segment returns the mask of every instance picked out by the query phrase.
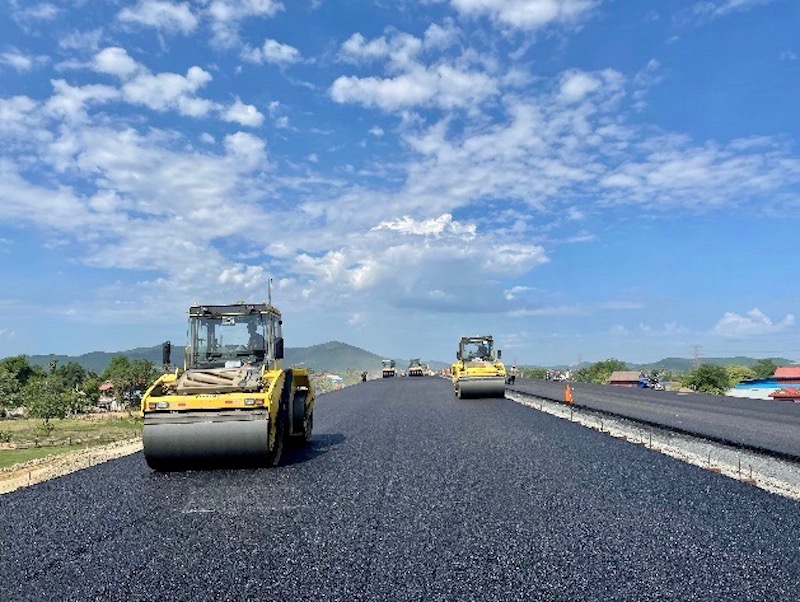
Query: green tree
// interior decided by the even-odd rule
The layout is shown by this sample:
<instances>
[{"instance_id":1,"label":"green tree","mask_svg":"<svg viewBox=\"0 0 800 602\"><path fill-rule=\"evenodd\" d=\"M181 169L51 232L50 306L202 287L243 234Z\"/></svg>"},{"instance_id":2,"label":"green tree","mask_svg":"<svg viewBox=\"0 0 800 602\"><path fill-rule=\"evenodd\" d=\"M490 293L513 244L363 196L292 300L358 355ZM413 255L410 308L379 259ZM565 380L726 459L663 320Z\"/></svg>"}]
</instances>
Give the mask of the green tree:
<instances>
[{"instance_id":1,"label":"green tree","mask_svg":"<svg viewBox=\"0 0 800 602\"><path fill-rule=\"evenodd\" d=\"M26 355L19 355L3 358L0 362L0 368L5 369L16 379L20 387L24 386L31 377L44 374L43 370L37 366L31 365Z\"/></svg>"},{"instance_id":2,"label":"green tree","mask_svg":"<svg viewBox=\"0 0 800 602\"><path fill-rule=\"evenodd\" d=\"M57 367L52 373L57 376L65 386L70 387L76 390L80 388L87 376L87 370L76 362L72 361Z\"/></svg>"},{"instance_id":3,"label":"green tree","mask_svg":"<svg viewBox=\"0 0 800 602\"><path fill-rule=\"evenodd\" d=\"M60 386L57 379L39 376L30 379L22 389L21 393L24 404L28 411L29 415L35 418L41 418L46 426L50 427L50 420L56 418L64 418L69 410L69 392L65 392Z\"/></svg>"},{"instance_id":4,"label":"green tree","mask_svg":"<svg viewBox=\"0 0 800 602\"><path fill-rule=\"evenodd\" d=\"M7 367L0 365L0 417L5 415L9 409L18 407L21 403L20 386L19 382L15 376Z\"/></svg>"},{"instance_id":5,"label":"green tree","mask_svg":"<svg viewBox=\"0 0 800 602\"><path fill-rule=\"evenodd\" d=\"M81 382L79 391L83 398L86 406L94 406L98 403L100 395L100 386L105 382L101 377L101 376L92 371L87 371L82 382Z\"/></svg>"},{"instance_id":6,"label":"green tree","mask_svg":"<svg viewBox=\"0 0 800 602\"><path fill-rule=\"evenodd\" d=\"M115 395L120 406L130 409L137 404L141 394L155 379L159 373L151 361L143 359L130 360L125 356L115 356L103 374L103 380L113 382Z\"/></svg>"},{"instance_id":7,"label":"green tree","mask_svg":"<svg viewBox=\"0 0 800 602\"><path fill-rule=\"evenodd\" d=\"M542 367L527 367L520 370L524 378L533 379L543 379L546 377L547 369Z\"/></svg>"},{"instance_id":8,"label":"green tree","mask_svg":"<svg viewBox=\"0 0 800 602\"><path fill-rule=\"evenodd\" d=\"M755 378L755 371L747 366L741 366L734 365L730 366L724 366L728 377L728 382L729 388L735 386L743 381Z\"/></svg>"},{"instance_id":9,"label":"green tree","mask_svg":"<svg viewBox=\"0 0 800 602\"><path fill-rule=\"evenodd\" d=\"M728 374L724 366L709 364L702 364L688 374L684 382L687 386L698 392L714 394L723 394L729 387Z\"/></svg>"},{"instance_id":10,"label":"green tree","mask_svg":"<svg viewBox=\"0 0 800 602\"><path fill-rule=\"evenodd\" d=\"M753 366L752 368L756 378L761 379L769 378L773 376L778 366L772 359L759 359Z\"/></svg>"},{"instance_id":11,"label":"green tree","mask_svg":"<svg viewBox=\"0 0 800 602\"><path fill-rule=\"evenodd\" d=\"M582 382L586 382L600 384L604 384L608 382L612 373L616 371L623 371L627 369L627 365L620 360L609 358L609 359L599 362L578 370L573 373L573 379Z\"/></svg>"}]
</instances>

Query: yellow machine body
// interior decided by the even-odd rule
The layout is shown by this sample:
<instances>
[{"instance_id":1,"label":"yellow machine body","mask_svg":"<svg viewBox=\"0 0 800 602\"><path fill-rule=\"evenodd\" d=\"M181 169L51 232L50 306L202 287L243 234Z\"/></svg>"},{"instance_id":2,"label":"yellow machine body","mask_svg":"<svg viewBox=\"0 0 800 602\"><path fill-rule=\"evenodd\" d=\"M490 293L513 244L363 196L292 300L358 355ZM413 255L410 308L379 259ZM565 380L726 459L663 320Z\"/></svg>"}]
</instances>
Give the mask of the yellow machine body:
<instances>
[{"instance_id":1,"label":"yellow machine body","mask_svg":"<svg viewBox=\"0 0 800 602\"><path fill-rule=\"evenodd\" d=\"M455 395L460 398L475 397L504 397L507 372L505 367L500 358L501 354L499 349L495 354L493 338L488 336L470 336L461 338L456 356L457 360L451 367L451 376Z\"/></svg>"},{"instance_id":2,"label":"yellow machine body","mask_svg":"<svg viewBox=\"0 0 800 602\"><path fill-rule=\"evenodd\" d=\"M146 461L155 470L174 470L220 466L277 465L286 442L308 442L313 426L314 397L307 369L283 369L280 364L283 353L280 314L276 309L265 304L226 306L193 306L190 310L190 334L184 368L163 374L145 392L141 405L143 420L143 445ZM257 324L247 346L240 333L237 342L235 326Z\"/></svg>"}]
</instances>

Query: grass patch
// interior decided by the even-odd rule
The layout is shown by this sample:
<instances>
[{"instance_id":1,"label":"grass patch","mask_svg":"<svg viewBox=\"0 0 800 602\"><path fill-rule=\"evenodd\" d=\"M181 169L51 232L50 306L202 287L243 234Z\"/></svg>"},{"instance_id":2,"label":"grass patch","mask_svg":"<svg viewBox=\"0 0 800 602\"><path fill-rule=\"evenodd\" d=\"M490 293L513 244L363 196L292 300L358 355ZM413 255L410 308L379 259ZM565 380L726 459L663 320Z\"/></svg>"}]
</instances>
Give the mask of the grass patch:
<instances>
[{"instance_id":1,"label":"grass patch","mask_svg":"<svg viewBox=\"0 0 800 602\"><path fill-rule=\"evenodd\" d=\"M6 468L32 460L61 454L79 449L84 446L73 446L71 447L61 447L31 448L4 450L0 451L0 469Z\"/></svg>"},{"instance_id":2,"label":"grass patch","mask_svg":"<svg viewBox=\"0 0 800 602\"><path fill-rule=\"evenodd\" d=\"M33 459L83 448L97 446L133 438L141 435L142 420L134 418L114 416L102 417L95 415L77 417L50 421L51 428L45 428L42 421L37 419L8 419L0 420L0 443L9 444L14 449L0 449L0 468Z\"/></svg>"}]
</instances>

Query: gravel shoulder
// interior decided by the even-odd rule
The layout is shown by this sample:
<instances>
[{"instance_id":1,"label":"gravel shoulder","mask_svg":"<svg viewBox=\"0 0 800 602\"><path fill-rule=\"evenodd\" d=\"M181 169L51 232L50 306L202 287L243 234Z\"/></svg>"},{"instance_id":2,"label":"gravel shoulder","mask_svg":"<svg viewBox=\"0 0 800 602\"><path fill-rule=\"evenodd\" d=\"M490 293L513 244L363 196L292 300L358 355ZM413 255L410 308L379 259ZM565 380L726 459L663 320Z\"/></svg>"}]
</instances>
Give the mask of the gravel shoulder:
<instances>
[{"instance_id":1,"label":"gravel shoulder","mask_svg":"<svg viewBox=\"0 0 800 602\"><path fill-rule=\"evenodd\" d=\"M112 460L138 452L142 449L142 440L138 437L133 439L115 442L110 444L78 450L21 463L0 471L0 495L39 483Z\"/></svg>"}]
</instances>

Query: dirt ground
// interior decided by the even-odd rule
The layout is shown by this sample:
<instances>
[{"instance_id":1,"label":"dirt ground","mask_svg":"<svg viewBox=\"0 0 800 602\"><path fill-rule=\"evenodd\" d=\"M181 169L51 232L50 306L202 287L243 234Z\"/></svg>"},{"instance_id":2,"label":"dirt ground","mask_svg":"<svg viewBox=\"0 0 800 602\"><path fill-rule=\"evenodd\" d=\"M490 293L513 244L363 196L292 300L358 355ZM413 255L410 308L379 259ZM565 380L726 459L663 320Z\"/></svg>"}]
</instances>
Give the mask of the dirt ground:
<instances>
[{"instance_id":1,"label":"dirt ground","mask_svg":"<svg viewBox=\"0 0 800 602\"><path fill-rule=\"evenodd\" d=\"M42 458L15 465L0 471L0 495L102 463L117 458L132 454L142 449L141 437L100 446L84 449L49 457Z\"/></svg>"}]
</instances>

